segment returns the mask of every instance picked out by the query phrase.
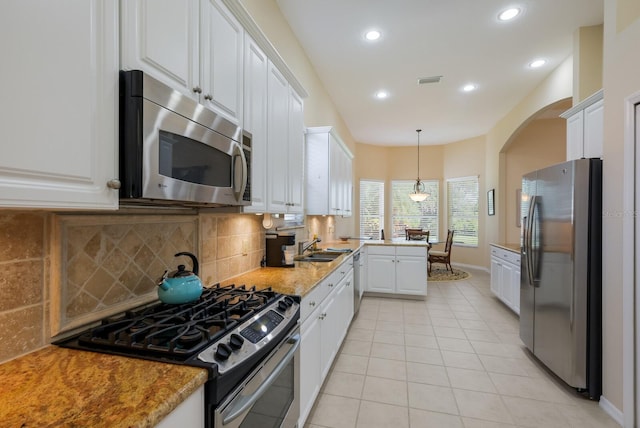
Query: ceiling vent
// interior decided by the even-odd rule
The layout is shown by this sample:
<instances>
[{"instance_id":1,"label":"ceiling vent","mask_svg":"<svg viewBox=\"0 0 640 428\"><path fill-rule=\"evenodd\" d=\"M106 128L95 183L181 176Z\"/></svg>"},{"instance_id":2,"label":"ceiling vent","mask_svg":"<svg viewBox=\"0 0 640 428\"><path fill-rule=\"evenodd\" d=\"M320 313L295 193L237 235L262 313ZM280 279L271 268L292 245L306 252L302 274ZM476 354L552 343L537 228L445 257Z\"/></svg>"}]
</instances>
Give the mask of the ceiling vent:
<instances>
[{"instance_id":1,"label":"ceiling vent","mask_svg":"<svg viewBox=\"0 0 640 428\"><path fill-rule=\"evenodd\" d=\"M439 83L441 79L443 76L442 75L438 75L438 76L425 77L421 78L418 79L418 83L419 85L433 83Z\"/></svg>"}]
</instances>

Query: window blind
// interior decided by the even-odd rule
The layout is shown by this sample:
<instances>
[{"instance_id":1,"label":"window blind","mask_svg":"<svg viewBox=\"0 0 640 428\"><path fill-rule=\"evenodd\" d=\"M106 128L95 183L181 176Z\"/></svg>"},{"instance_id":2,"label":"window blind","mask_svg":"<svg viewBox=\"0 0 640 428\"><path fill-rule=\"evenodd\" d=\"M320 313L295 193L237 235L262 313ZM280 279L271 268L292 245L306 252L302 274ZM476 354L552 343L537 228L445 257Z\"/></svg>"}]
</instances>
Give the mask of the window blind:
<instances>
[{"instance_id":1,"label":"window blind","mask_svg":"<svg viewBox=\"0 0 640 428\"><path fill-rule=\"evenodd\" d=\"M447 179L447 220L448 228L454 230L454 243L470 246L478 247L478 225L479 201L478 197L479 191L479 181L477 176L467 177Z\"/></svg>"},{"instance_id":2,"label":"window blind","mask_svg":"<svg viewBox=\"0 0 640 428\"><path fill-rule=\"evenodd\" d=\"M384 181L370 180L360 180L360 237L368 237L372 239L381 239L380 233L384 226Z\"/></svg>"},{"instance_id":3,"label":"window blind","mask_svg":"<svg viewBox=\"0 0 640 428\"><path fill-rule=\"evenodd\" d=\"M405 228L419 228L430 231L429 241L436 242L439 240L438 220L439 200L439 180L424 180L425 192L429 195L426 200L419 202L415 202L409 198L409 194L413 192L414 180L394 180L391 182L392 200L392 216L393 238L405 237Z\"/></svg>"}]
</instances>

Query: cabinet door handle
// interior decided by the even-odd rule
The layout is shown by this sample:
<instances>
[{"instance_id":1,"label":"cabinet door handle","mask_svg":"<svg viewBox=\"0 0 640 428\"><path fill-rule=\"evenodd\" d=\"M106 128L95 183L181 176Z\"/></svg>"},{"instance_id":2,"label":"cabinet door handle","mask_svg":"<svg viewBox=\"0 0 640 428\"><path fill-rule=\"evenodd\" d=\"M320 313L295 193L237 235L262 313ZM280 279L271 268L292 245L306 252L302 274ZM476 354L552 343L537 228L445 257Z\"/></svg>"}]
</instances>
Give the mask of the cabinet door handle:
<instances>
[{"instance_id":1,"label":"cabinet door handle","mask_svg":"<svg viewBox=\"0 0 640 428\"><path fill-rule=\"evenodd\" d=\"M212 99L212 95L208 94L207 93L204 97L205 100L207 100L211 101Z\"/></svg>"},{"instance_id":2,"label":"cabinet door handle","mask_svg":"<svg viewBox=\"0 0 640 428\"><path fill-rule=\"evenodd\" d=\"M111 189L115 189L116 190L121 188L121 184L120 180L116 179L112 179L107 182L107 187Z\"/></svg>"},{"instance_id":3,"label":"cabinet door handle","mask_svg":"<svg viewBox=\"0 0 640 428\"><path fill-rule=\"evenodd\" d=\"M327 314L325 313L321 313L323 314L320 314L319 318L320 320L324 320L325 319Z\"/></svg>"},{"instance_id":4,"label":"cabinet door handle","mask_svg":"<svg viewBox=\"0 0 640 428\"><path fill-rule=\"evenodd\" d=\"M317 304L316 303L315 301L311 301L310 303L309 301L309 305L313 307Z\"/></svg>"},{"instance_id":5,"label":"cabinet door handle","mask_svg":"<svg viewBox=\"0 0 640 428\"><path fill-rule=\"evenodd\" d=\"M198 94L202 93L202 89L198 86L197 86L192 89L193 92Z\"/></svg>"},{"instance_id":6,"label":"cabinet door handle","mask_svg":"<svg viewBox=\"0 0 640 428\"><path fill-rule=\"evenodd\" d=\"M352 284L351 283L349 280L346 284L346 287L348 287Z\"/></svg>"},{"instance_id":7,"label":"cabinet door handle","mask_svg":"<svg viewBox=\"0 0 640 428\"><path fill-rule=\"evenodd\" d=\"M329 287L333 287L335 285L333 283L329 283L328 285Z\"/></svg>"}]
</instances>

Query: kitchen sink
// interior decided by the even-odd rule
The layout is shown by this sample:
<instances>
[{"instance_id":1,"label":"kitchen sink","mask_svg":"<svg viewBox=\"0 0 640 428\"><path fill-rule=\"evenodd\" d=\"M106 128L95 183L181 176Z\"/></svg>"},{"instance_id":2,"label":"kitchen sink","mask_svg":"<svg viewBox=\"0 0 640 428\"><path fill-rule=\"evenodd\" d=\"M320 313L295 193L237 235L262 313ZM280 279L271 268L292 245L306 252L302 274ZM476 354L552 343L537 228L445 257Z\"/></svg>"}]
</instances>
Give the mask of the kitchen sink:
<instances>
[{"instance_id":1,"label":"kitchen sink","mask_svg":"<svg viewBox=\"0 0 640 428\"><path fill-rule=\"evenodd\" d=\"M320 251L307 255L302 256L298 256L294 259L297 261L308 262L329 262L334 260L344 254L343 252Z\"/></svg>"}]
</instances>

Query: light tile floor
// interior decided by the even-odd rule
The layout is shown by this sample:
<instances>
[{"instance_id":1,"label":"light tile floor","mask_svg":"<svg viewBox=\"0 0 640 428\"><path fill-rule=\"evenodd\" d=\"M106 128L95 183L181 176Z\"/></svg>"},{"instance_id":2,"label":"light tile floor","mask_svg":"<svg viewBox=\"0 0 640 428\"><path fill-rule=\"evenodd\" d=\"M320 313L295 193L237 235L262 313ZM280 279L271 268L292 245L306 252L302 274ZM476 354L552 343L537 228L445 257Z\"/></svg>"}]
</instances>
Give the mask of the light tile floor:
<instances>
[{"instance_id":1,"label":"light tile floor","mask_svg":"<svg viewBox=\"0 0 640 428\"><path fill-rule=\"evenodd\" d=\"M519 338L518 317L492 295L489 286L490 277L486 272L472 270L470 279L454 282L433 282L428 284L428 297L423 301L387 298L365 297L307 421L306 428L329 427L333 428L376 427L392 428L453 427L618 427L617 423L599 408L598 403L583 398L547 372L542 365L530 356Z\"/></svg>"}]
</instances>

